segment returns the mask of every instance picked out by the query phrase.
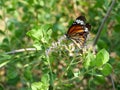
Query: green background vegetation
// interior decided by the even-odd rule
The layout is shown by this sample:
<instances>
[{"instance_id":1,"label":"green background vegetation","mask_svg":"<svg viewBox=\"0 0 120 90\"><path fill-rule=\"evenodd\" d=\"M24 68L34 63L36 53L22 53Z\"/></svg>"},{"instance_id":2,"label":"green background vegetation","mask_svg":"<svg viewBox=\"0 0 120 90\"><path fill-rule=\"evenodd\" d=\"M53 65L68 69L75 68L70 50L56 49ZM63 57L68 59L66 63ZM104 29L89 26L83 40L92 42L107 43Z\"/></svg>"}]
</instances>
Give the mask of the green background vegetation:
<instances>
[{"instance_id":1,"label":"green background vegetation","mask_svg":"<svg viewBox=\"0 0 120 90\"><path fill-rule=\"evenodd\" d=\"M91 24L92 28L90 32L90 37L88 37L88 41L87 45L93 43L101 23L107 11L111 4L111 0L0 0L0 90L97 90L112 90L115 85L116 90L120 90L120 29L120 0L117 0L102 30L102 32L96 46L96 52L94 55L94 49L92 48L89 49L82 54L78 50L78 48L73 48L76 46L70 46L72 42L66 39L62 39L66 33L70 25L72 24L73 20L80 15L84 15L87 19L87 21ZM16 53L18 52L12 53L10 52L18 49L26 49L22 52ZM27 50L26 48L35 48L38 50Z\"/></svg>"}]
</instances>

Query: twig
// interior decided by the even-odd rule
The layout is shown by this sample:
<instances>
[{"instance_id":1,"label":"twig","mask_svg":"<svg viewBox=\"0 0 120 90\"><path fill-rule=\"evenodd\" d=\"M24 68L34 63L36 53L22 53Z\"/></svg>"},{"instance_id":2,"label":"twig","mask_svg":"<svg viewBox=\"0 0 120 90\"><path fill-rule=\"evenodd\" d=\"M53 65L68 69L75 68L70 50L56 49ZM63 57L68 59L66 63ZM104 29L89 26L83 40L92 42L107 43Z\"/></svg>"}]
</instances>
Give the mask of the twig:
<instances>
[{"instance_id":1,"label":"twig","mask_svg":"<svg viewBox=\"0 0 120 90\"><path fill-rule=\"evenodd\" d=\"M15 50L8 52L4 53L7 54L13 54L22 52L29 51L36 51L36 48L24 48L26 49L21 49Z\"/></svg>"},{"instance_id":2,"label":"twig","mask_svg":"<svg viewBox=\"0 0 120 90\"><path fill-rule=\"evenodd\" d=\"M45 51L46 55L49 55L50 51L51 53L53 48L57 48L57 47L62 41L63 40L66 38L65 35L63 36L60 38L59 38L58 42L56 42L52 43L52 46L48 49ZM37 51L37 49L35 48L24 48L26 49L22 49L14 50L9 52L5 52L5 54L14 54L27 51Z\"/></svg>"},{"instance_id":3,"label":"twig","mask_svg":"<svg viewBox=\"0 0 120 90\"><path fill-rule=\"evenodd\" d=\"M113 88L113 90L116 90L115 87L114 81L112 77L112 73L110 76Z\"/></svg>"},{"instance_id":4,"label":"twig","mask_svg":"<svg viewBox=\"0 0 120 90\"><path fill-rule=\"evenodd\" d=\"M93 46L95 46L99 38L104 25L107 19L111 12L116 0L112 0L111 6L109 8L106 14L106 15L103 20L99 28L95 39L93 43Z\"/></svg>"}]
</instances>

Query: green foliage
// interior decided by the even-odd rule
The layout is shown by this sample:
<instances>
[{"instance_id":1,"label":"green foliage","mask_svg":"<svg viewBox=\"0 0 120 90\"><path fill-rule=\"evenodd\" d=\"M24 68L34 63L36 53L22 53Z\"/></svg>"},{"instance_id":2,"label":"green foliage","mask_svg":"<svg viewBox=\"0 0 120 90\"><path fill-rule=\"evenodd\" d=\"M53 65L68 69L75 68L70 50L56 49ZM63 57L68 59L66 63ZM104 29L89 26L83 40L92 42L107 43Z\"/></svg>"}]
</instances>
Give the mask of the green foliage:
<instances>
[{"instance_id":1,"label":"green foliage","mask_svg":"<svg viewBox=\"0 0 120 90\"><path fill-rule=\"evenodd\" d=\"M101 71L104 76L109 76L107 75L111 74L112 70L112 66L108 63L106 63L103 67Z\"/></svg>"},{"instance_id":2,"label":"green foliage","mask_svg":"<svg viewBox=\"0 0 120 90\"><path fill-rule=\"evenodd\" d=\"M94 66L99 68L100 67L105 64L109 61L109 53L104 49L100 50L96 55L92 55L94 54L89 52L87 56L86 57L85 63L84 66L88 68L89 67L90 67Z\"/></svg>"},{"instance_id":3,"label":"green foliage","mask_svg":"<svg viewBox=\"0 0 120 90\"><path fill-rule=\"evenodd\" d=\"M46 74L42 76L41 81L42 82L36 82L32 83L32 90L49 90L49 76L50 75Z\"/></svg>"},{"instance_id":4,"label":"green foliage","mask_svg":"<svg viewBox=\"0 0 120 90\"><path fill-rule=\"evenodd\" d=\"M95 37L99 27L111 3L111 0L102 0L104 1L98 0L66 0L1 0L0 3L0 90L74 90L84 90L107 90L111 89L113 83L111 81L108 77L113 74L114 78L115 86L116 90L120 90L120 69L119 71L120 65L120 45L119 47L120 39L119 40L120 32L120 11L120 0L116 1L111 13L108 18L103 28L103 30L99 39L96 46L96 50L89 47L90 43L93 43ZM91 34L88 38L87 44L88 48L81 53L78 48L71 44L72 42L66 39L62 39L64 34L67 32L68 28L72 23L72 21L80 14L85 15L88 22L92 25ZM35 49L31 49L33 46Z\"/></svg>"},{"instance_id":5,"label":"green foliage","mask_svg":"<svg viewBox=\"0 0 120 90\"><path fill-rule=\"evenodd\" d=\"M84 66L85 67L87 67L87 71L85 72L88 72L90 74L96 78L91 79L89 83L94 83L98 85L98 84L102 84L104 82L105 84L105 76L107 76L112 73L112 66L108 63L109 59L109 54L105 49L101 49L96 55L93 55L93 54L89 52L87 56L86 55L86 59L84 63L85 63ZM98 72L99 70L99 74Z\"/></svg>"},{"instance_id":6,"label":"green foliage","mask_svg":"<svg viewBox=\"0 0 120 90\"><path fill-rule=\"evenodd\" d=\"M31 37L34 41L33 47L34 46L36 48L38 49L36 50L41 50L42 48L42 44L44 44L44 46L47 44L51 43L50 42L52 31L50 28L51 28L51 25L42 25L44 26L39 26L35 28L34 27L31 31L27 32L27 35Z\"/></svg>"},{"instance_id":7,"label":"green foliage","mask_svg":"<svg viewBox=\"0 0 120 90\"><path fill-rule=\"evenodd\" d=\"M98 67L103 65L108 62L109 58L109 56L108 52L104 49L103 49L97 53L95 61L95 65Z\"/></svg>"}]
</instances>

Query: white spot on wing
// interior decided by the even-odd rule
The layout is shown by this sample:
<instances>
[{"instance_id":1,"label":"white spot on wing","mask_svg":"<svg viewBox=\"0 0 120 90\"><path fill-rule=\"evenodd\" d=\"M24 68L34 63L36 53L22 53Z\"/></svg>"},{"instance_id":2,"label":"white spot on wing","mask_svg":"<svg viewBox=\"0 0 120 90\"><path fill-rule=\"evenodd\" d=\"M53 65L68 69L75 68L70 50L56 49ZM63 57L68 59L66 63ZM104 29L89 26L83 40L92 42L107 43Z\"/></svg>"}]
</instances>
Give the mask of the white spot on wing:
<instances>
[{"instance_id":1,"label":"white spot on wing","mask_svg":"<svg viewBox=\"0 0 120 90\"><path fill-rule=\"evenodd\" d=\"M75 22L78 24L84 25L85 24L84 21L77 19Z\"/></svg>"},{"instance_id":2,"label":"white spot on wing","mask_svg":"<svg viewBox=\"0 0 120 90\"><path fill-rule=\"evenodd\" d=\"M89 29L85 27L85 31L84 29L85 32L90 32L87 30Z\"/></svg>"}]
</instances>

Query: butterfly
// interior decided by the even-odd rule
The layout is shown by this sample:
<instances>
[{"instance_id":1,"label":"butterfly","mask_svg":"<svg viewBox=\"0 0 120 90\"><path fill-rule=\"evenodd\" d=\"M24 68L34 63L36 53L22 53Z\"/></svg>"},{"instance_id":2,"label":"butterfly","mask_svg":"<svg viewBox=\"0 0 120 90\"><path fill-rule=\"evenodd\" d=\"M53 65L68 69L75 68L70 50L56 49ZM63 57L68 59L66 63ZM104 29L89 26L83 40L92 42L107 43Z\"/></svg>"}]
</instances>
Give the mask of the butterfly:
<instances>
[{"instance_id":1,"label":"butterfly","mask_svg":"<svg viewBox=\"0 0 120 90\"><path fill-rule=\"evenodd\" d=\"M73 23L68 30L66 35L67 37L68 38L72 40L79 48L83 47L86 41L87 37L87 35L88 35L91 28L91 25L88 23L86 23L86 18L84 16L80 16L78 17L77 17L75 21Z\"/></svg>"}]
</instances>

